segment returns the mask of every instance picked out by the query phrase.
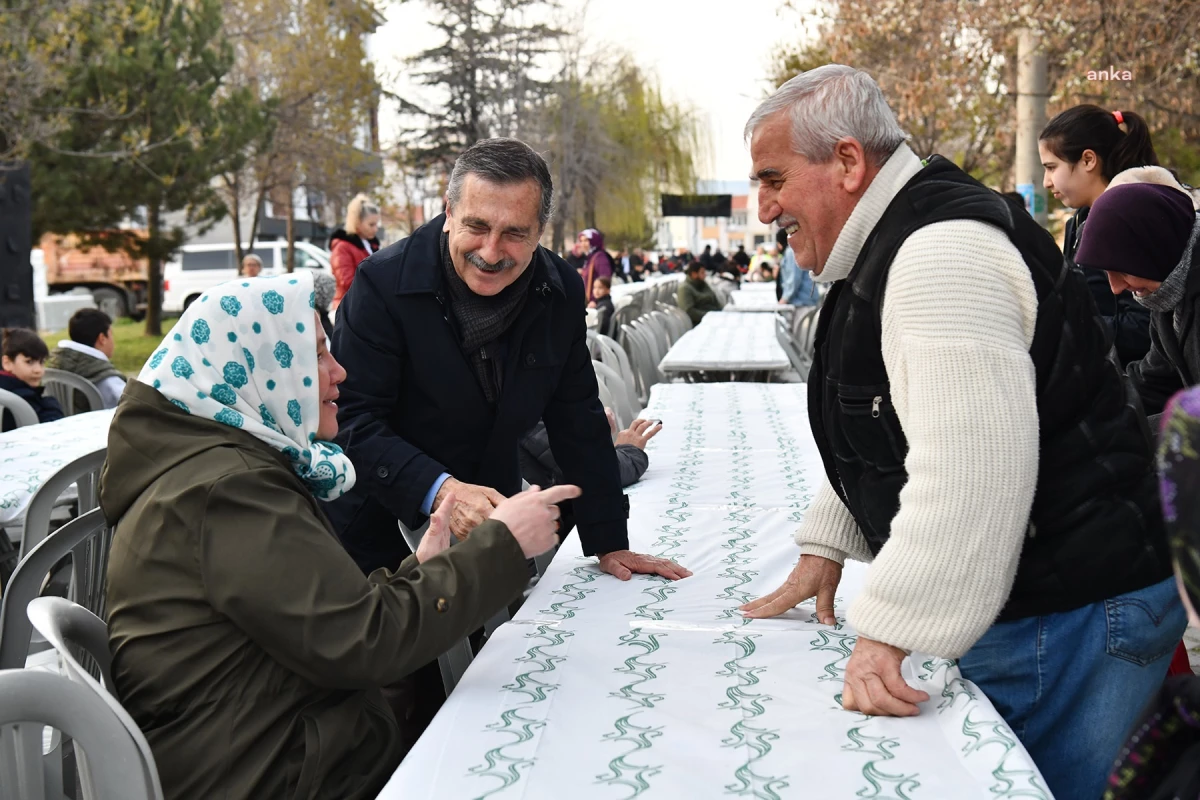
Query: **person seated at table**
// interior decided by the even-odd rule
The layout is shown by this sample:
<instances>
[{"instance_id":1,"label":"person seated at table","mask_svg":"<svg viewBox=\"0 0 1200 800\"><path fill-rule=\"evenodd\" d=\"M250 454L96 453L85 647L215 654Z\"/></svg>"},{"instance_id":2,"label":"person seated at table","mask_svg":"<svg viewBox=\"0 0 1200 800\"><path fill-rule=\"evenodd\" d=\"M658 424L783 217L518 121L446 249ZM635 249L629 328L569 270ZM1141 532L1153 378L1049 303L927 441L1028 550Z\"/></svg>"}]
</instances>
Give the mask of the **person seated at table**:
<instances>
[{"instance_id":1,"label":"person seated at table","mask_svg":"<svg viewBox=\"0 0 1200 800\"><path fill-rule=\"evenodd\" d=\"M606 336L612 336L613 317L615 309L611 294L611 279L604 277L597 277L593 283L592 291L594 299L587 304L589 308L599 310L597 332Z\"/></svg>"},{"instance_id":2,"label":"person seated at table","mask_svg":"<svg viewBox=\"0 0 1200 800\"><path fill-rule=\"evenodd\" d=\"M115 349L111 318L101 310L92 308L84 308L75 312L69 320L68 329L69 339L60 341L48 360L48 366L76 374L94 384L106 409L115 408L126 385L126 376L111 362ZM82 393L76 392L76 408L86 408L87 404L82 398Z\"/></svg>"},{"instance_id":3,"label":"person seated at table","mask_svg":"<svg viewBox=\"0 0 1200 800\"><path fill-rule=\"evenodd\" d=\"M760 262L757 269L748 279L752 282L772 282L775 278L775 274L772 262L768 260Z\"/></svg>"},{"instance_id":4,"label":"person seated at table","mask_svg":"<svg viewBox=\"0 0 1200 800\"><path fill-rule=\"evenodd\" d=\"M1132 729L1131 737L1117 755L1103 800L1165 800L1200 797L1200 676L1169 677ZM1192 626L1200 626L1197 610L1200 606L1200 388L1187 389L1170 401L1164 413L1159 457L1162 504L1179 593Z\"/></svg>"},{"instance_id":5,"label":"person seated at table","mask_svg":"<svg viewBox=\"0 0 1200 800\"><path fill-rule=\"evenodd\" d=\"M649 461L644 447L661 429L661 421L644 419L634 420L630 427L618 432L616 418L611 408L604 409L613 436L619 467L621 487L627 487L637 482L647 470ZM544 422L539 421L537 425L521 439L519 453L522 477L528 483L545 488L559 484L563 479L563 475L555 460Z\"/></svg>"},{"instance_id":6,"label":"person seated at table","mask_svg":"<svg viewBox=\"0 0 1200 800\"><path fill-rule=\"evenodd\" d=\"M723 306L713 289L706 281L707 271L699 261L691 261L685 269L685 279L679 285L677 292L677 306L688 315L694 325L699 324L702 318L711 311L719 311Z\"/></svg>"},{"instance_id":7,"label":"person seated at table","mask_svg":"<svg viewBox=\"0 0 1200 800\"><path fill-rule=\"evenodd\" d=\"M167 798L230 800L287 797L373 798L394 772L411 741L402 678L433 659L520 595L528 580L526 560L554 546L558 502L579 494L573 485L522 493L503 502L457 546L448 550L451 500L443 504L416 552L391 572L380 568L366 577L338 542L318 503L346 492L357 480L354 465L332 441L338 429L336 400L346 373L326 349L325 334L315 315L312 276L300 273L221 284L192 304L124 393L109 432L108 459L101 477L100 506L115 531L107 574L107 617L115 693L148 738Z\"/></svg>"},{"instance_id":8,"label":"person seated at table","mask_svg":"<svg viewBox=\"0 0 1200 800\"><path fill-rule=\"evenodd\" d=\"M22 328L3 329L0 347L0 388L13 393L29 404L37 415L39 422L49 422L63 418L64 412L55 398L46 396L41 384L49 351L46 345L35 331ZM4 432L16 428L16 421L12 413L5 408L0 426Z\"/></svg>"}]
</instances>

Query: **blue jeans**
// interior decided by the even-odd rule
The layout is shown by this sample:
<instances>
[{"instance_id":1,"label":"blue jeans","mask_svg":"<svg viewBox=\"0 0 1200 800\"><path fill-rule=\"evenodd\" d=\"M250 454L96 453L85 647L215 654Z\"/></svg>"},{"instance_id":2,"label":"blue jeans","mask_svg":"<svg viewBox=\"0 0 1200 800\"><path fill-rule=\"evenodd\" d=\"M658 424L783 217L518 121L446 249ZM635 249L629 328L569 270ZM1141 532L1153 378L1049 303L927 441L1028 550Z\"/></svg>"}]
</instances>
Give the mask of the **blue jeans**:
<instances>
[{"instance_id":1,"label":"blue jeans","mask_svg":"<svg viewBox=\"0 0 1200 800\"><path fill-rule=\"evenodd\" d=\"M1112 764L1133 723L1163 682L1172 655L1186 626L1186 617L1172 578L1146 588L1067 612L995 624L958 663L963 676L978 686L1013 729L1039 768L1056 800L1096 800L1102 796Z\"/></svg>"}]
</instances>

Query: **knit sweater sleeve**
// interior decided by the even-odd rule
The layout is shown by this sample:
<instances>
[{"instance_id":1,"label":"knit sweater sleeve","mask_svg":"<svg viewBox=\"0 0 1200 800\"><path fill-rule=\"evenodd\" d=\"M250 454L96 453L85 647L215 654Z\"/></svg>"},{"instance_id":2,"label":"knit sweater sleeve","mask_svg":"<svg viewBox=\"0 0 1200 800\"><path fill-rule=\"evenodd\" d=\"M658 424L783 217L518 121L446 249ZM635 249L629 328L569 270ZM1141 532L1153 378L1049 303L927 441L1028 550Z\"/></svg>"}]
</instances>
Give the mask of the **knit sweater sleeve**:
<instances>
[{"instance_id":1,"label":"knit sweater sleeve","mask_svg":"<svg viewBox=\"0 0 1200 800\"><path fill-rule=\"evenodd\" d=\"M889 273L883 309L883 354L894 405L909 446L905 464L908 476L889 538L868 572L863 591L849 609L849 622L864 636L909 650L955 659L970 649L995 620L1011 591L1036 486L1039 444L1034 366L1030 354L1038 304L1031 276L1018 251L1001 231L981 222L958 220L929 225L912 235L899 250Z\"/></svg>"},{"instance_id":2,"label":"knit sweater sleeve","mask_svg":"<svg viewBox=\"0 0 1200 800\"><path fill-rule=\"evenodd\" d=\"M795 540L801 549L801 555L816 555L843 564L847 557L866 562L873 560L870 551L853 516L825 477L795 536Z\"/></svg>"}]
</instances>

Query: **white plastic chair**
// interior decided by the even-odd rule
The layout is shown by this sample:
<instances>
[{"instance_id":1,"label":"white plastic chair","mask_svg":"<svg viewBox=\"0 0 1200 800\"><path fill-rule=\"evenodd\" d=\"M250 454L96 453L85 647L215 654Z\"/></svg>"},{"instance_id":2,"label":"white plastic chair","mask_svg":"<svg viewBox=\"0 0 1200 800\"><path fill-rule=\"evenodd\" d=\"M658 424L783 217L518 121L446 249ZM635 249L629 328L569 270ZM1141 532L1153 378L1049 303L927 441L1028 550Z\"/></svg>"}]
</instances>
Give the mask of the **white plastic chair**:
<instances>
[{"instance_id":1,"label":"white plastic chair","mask_svg":"<svg viewBox=\"0 0 1200 800\"><path fill-rule=\"evenodd\" d=\"M106 448L103 447L79 457L63 466L41 485L32 497L26 510L24 518L24 530L20 550L22 558L49 534L52 513L64 493L73 485L77 487L77 498L80 515L97 508L99 474L106 458Z\"/></svg>"},{"instance_id":2,"label":"white plastic chair","mask_svg":"<svg viewBox=\"0 0 1200 800\"><path fill-rule=\"evenodd\" d=\"M72 372L51 368L46 368L41 382L47 392L58 401L65 415L69 416L87 411L103 410L104 404L98 389L92 382ZM77 390L87 403L88 408L76 408Z\"/></svg>"},{"instance_id":3,"label":"white plastic chair","mask_svg":"<svg viewBox=\"0 0 1200 800\"><path fill-rule=\"evenodd\" d=\"M619 428L623 429L632 423L635 413L629 402L624 382L619 374L600 361L592 361L600 392L600 398L605 407L612 409Z\"/></svg>"},{"instance_id":4,"label":"white plastic chair","mask_svg":"<svg viewBox=\"0 0 1200 800\"><path fill-rule=\"evenodd\" d=\"M13 417L17 428L40 423L37 413L29 403L14 393L0 388L0 417L4 411L9 411Z\"/></svg>"},{"instance_id":5,"label":"white plastic chair","mask_svg":"<svg viewBox=\"0 0 1200 800\"><path fill-rule=\"evenodd\" d=\"M130 800L158 800L162 797L151 794L142 775L141 754L112 709L93 691L62 676L40 671L19 669L0 671L0 797L27 800L62 800L61 782L46 773L48 766L41 754L42 730L46 725L70 736L86 756L88 767L86 798Z\"/></svg>"},{"instance_id":6,"label":"white plastic chair","mask_svg":"<svg viewBox=\"0 0 1200 800\"><path fill-rule=\"evenodd\" d=\"M115 696L111 673L111 657L108 644L108 630L104 621L83 607L59 597L43 597L30 601L26 613L34 628L54 647L61 659L67 678L95 693L121 723L130 739L138 749L147 796L162 800L163 794L153 754L143 733ZM87 756L86 750L78 756L79 769L85 796L101 799L107 796L96 792L93 759ZM86 653L94 663L95 670L86 670L76 657L77 651Z\"/></svg>"},{"instance_id":7,"label":"white plastic chair","mask_svg":"<svg viewBox=\"0 0 1200 800\"><path fill-rule=\"evenodd\" d=\"M18 669L24 667L28 656L32 637L32 629L26 614L26 608L41 592L46 577L57 563L67 556L71 555L71 569L68 593L71 598L99 616L104 613L104 592L111 534L101 511L97 509L85 514L54 532L29 551L18 564L0 601L0 669Z\"/></svg>"},{"instance_id":8,"label":"white plastic chair","mask_svg":"<svg viewBox=\"0 0 1200 800\"><path fill-rule=\"evenodd\" d=\"M632 365L626 352L615 340L602 336L597 336L593 344L594 358L619 374L622 389L629 406L633 413L632 421L642 409L642 404L638 401L637 384Z\"/></svg>"}]
</instances>

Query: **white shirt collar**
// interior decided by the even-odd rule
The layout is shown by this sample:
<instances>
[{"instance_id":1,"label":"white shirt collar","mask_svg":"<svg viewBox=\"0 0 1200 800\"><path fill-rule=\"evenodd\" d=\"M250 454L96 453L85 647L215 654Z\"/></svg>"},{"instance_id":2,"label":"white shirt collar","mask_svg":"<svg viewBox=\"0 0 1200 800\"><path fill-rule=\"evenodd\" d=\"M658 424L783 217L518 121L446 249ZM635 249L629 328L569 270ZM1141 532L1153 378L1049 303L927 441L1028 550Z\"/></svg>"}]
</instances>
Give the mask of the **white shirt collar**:
<instances>
[{"instance_id":1,"label":"white shirt collar","mask_svg":"<svg viewBox=\"0 0 1200 800\"><path fill-rule=\"evenodd\" d=\"M852 269L864 244L895 196L923 167L921 159L903 142L888 159L862 196L844 225L821 273L812 277L819 282L832 282L846 278Z\"/></svg>"},{"instance_id":2,"label":"white shirt collar","mask_svg":"<svg viewBox=\"0 0 1200 800\"><path fill-rule=\"evenodd\" d=\"M64 348L73 350L109 362L109 358L101 351L92 347L78 343L72 340L59 340L58 346Z\"/></svg>"}]
</instances>

